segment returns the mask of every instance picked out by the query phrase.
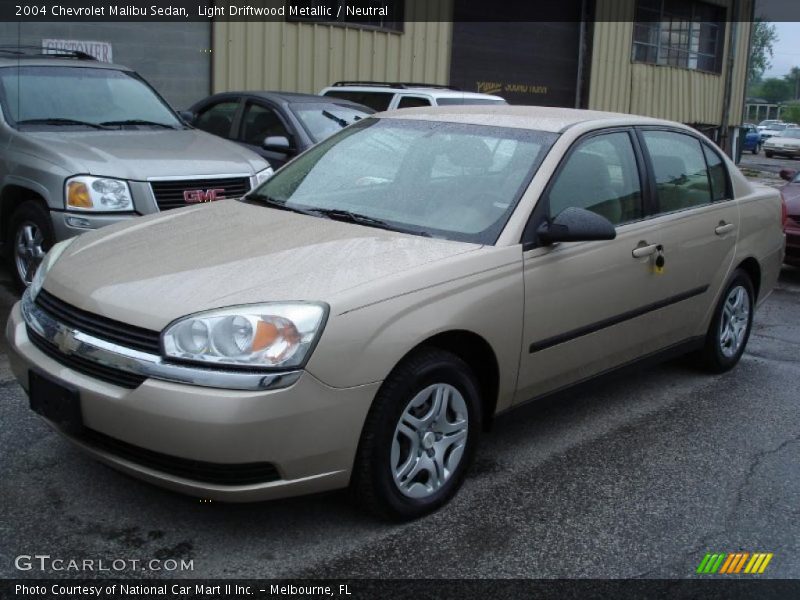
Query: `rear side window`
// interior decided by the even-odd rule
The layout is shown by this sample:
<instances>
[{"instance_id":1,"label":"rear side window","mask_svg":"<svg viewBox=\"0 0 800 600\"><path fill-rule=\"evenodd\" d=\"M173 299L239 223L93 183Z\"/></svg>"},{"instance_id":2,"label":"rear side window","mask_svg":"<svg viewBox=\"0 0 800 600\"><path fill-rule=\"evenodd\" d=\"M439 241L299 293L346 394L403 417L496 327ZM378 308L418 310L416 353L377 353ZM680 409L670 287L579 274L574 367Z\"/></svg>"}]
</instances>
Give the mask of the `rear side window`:
<instances>
[{"instance_id":1,"label":"rear side window","mask_svg":"<svg viewBox=\"0 0 800 600\"><path fill-rule=\"evenodd\" d=\"M230 133L233 122L234 116L239 105L238 101L226 101L215 104L199 113L194 124L197 128L222 137L230 138Z\"/></svg>"},{"instance_id":2,"label":"rear side window","mask_svg":"<svg viewBox=\"0 0 800 600\"><path fill-rule=\"evenodd\" d=\"M723 161L719 155L704 143L703 147L708 167L713 201L727 200L730 196L727 170Z\"/></svg>"},{"instance_id":3,"label":"rear side window","mask_svg":"<svg viewBox=\"0 0 800 600\"><path fill-rule=\"evenodd\" d=\"M325 96L330 96L349 100L367 106L377 111L383 111L387 110L394 96L394 92L366 91L350 91L330 90L325 93Z\"/></svg>"},{"instance_id":4,"label":"rear side window","mask_svg":"<svg viewBox=\"0 0 800 600\"><path fill-rule=\"evenodd\" d=\"M403 96L400 100L398 104L397 108L426 107L431 105L431 102L427 99L422 97L408 96Z\"/></svg>"},{"instance_id":5,"label":"rear side window","mask_svg":"<svg viewBox=\"0 0 800 600\"><path fill-rule=\"evenodd\" d=\"M652 162L656 183L660 213L673 212L709 204L712 200L712 194L709 174L701 142L692 136L668 131L644 131L643 136Z\"/></svg>"}]
</instances>

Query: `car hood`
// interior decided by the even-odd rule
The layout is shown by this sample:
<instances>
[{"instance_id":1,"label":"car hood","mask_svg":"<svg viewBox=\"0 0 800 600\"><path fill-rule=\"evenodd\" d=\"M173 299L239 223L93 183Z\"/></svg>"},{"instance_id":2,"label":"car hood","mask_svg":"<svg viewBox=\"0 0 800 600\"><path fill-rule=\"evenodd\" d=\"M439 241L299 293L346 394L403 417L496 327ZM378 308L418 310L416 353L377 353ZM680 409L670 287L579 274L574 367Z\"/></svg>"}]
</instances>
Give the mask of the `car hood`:
<instances>
[{"instance_id":1,"label":"car hood","mask_svg":"<svg viewBox=\"0 0 800 600\"><path fill-rule=\"evenodd\" d=\"M47 291L76 307L116 320L158 331L175 319L199 311L241 304L291 300L323 301L332 305L332 310L348 310L347 306L335 306L338 295L408 270L481 248L479 245L427 238L335 221L230 200L153 215L86 233L70 244L48 273L44 286Z\"/></svg>"},{"instance_id":2,"label":"car hood","mask_svg":"<svg viewBox=\"0 0 800 600\"><path fill-rule=\"evenodd\" d=\"M128 130L106 131L68 131L24 132L15 138L13 150L35 155L62 168L69 174L86 174L144 181L151 177L185 175L251 174L269 166L262 158L242 146L196 129L172 130Z\"/></svg>"},{"instance_id":3,"label":"car hood","mask_svg":"<svg viewBox=\"0 0 800 600\"><path fill-rule=\"evenodd\" d=\"M800 147L800 138L788 137L783 137L778 134L770 136L769 143L772 144L778 144L787 146Z\"/></svg>"}]
</instances>

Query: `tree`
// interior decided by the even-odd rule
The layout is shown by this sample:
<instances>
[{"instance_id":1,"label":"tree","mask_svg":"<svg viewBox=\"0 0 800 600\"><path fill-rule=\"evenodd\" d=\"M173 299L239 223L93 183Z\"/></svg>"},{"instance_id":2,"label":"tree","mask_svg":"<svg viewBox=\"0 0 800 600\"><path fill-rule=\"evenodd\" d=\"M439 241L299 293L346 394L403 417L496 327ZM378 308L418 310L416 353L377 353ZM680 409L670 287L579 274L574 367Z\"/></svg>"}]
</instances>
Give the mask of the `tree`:
<instances>
[{"instance_id":1,"label":"tree","mask_svg":"<svg viewBox=\"0 0 800 600\"><path fill-rule=\"evenodd\" d=\"M783 77L790 86L790 88L792 91L792 99L797 100L800 96L800 67L795 66L791 68L789 73Z\"/></svg>"},{"instance_id":2,"label":"tree","mask_svg":"<svg viewBox=\"0 0 800 600\"><path fill-rule=\"evenodd\" d=\"M790 103L792 104L785 105L781 112L781 119L787 122L792 123L800 123L800 103Z\"/></svg>"},{"instance_id":3,"label":"tree","mask_svg":"<svg viewBox=\"0 0 800 600\"><path fill-rule=\"evenodd\" d=\"M768 78L761 84L759 95L769 103L774 104L786 101L792 98L793 92L792 86L784 79L774 78Z\"/></svg>"},{"instance_id":4,"label":"tree","mask_svg":"<svg viewBox=\"0 0 800 600\"><path fill-rule=\"evenodd\" d=\"M753 23L751 35L751 46L748 79L753 80L760 78L763 74L771 65L771 59L774 54L773 47L778 38L775 26L757 18Z\"/></svg>"}]
</instances>

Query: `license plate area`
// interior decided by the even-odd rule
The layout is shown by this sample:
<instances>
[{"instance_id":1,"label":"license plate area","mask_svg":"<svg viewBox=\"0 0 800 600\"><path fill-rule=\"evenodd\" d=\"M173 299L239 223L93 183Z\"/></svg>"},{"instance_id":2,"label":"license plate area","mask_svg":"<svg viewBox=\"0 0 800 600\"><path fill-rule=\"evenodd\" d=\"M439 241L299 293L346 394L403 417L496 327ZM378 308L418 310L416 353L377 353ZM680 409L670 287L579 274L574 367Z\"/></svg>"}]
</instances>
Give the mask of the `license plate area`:
<instances>
[{"instance_id":1,"label":"license plate area","mask_svg":"<svg viewBox=\"0 0 800 600\"><path fill-rule=\"evenodd\" d=\"M79 392L75 389L71 388L49 378L35 371L29 371L29 398L31 410L56 423L60 428L72 433L79 433L83 428L83 423Z\"/></svg>"}]
</instances>

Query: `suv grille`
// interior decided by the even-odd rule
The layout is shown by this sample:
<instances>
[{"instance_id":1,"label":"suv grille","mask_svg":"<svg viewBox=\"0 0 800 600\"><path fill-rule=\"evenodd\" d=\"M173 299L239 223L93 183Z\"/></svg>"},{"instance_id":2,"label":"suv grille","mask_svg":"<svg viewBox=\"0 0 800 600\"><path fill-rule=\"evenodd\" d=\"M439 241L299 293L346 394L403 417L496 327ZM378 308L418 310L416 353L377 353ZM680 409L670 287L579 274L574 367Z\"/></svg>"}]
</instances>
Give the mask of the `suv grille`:
<instances>
[{"instance_id":1,"label":"suv grille","mask_svg":"<svg viewBox=\"0 0 800 600\"><path fill-rule=\"evenodd\" d=\"M75 371L111 384L130 389L135 389L145 381L146 377L100 364L75 355L64 354L58 347L42 337L28 327L27 331L28 337L33 345L52 359Z\"/></svg>"},{"instance_id":2,"label":"suv grille","mask_svg":"<svg viewBox=\"0 0 800 600\"><path fill-rule=\"evenodd\" d=\"M113 343L152 354L160 355L160 333L150 330L126 324L79 309L64 302L42 289L35 299L36 304L56 320L69 327Z\"/></svg>"},{"instance_id":3,"label":"suv grille","mask_svg":"<svg viewBox=\"0 0 800 600\"><path fill-rule=\"evenodd\" d=\"M160 211L188 206L203 202L226 198L235 199L242 197L250 190L250 179L246 177L236 177L232 178L222 178L158 181L151 182L151 187ZM186 195L191 199L187 200Z\"/></svg>"},{"instance_id":4,"label":"suv grille","mask_svg":"<svg viewBox=\"0 0 800 600\"><path fill-rule=\"evenodd\" d=\"M193 460L169 455L136 446L101 433L86 427L78 436L79 440L93 447L134 463L159 471L192 480L222 485L247 485L275 481L280 479L277 469L270 463L263 462L236 464L213 463Z\"/></svg>"}]
</instances>

